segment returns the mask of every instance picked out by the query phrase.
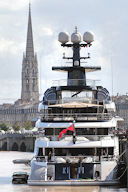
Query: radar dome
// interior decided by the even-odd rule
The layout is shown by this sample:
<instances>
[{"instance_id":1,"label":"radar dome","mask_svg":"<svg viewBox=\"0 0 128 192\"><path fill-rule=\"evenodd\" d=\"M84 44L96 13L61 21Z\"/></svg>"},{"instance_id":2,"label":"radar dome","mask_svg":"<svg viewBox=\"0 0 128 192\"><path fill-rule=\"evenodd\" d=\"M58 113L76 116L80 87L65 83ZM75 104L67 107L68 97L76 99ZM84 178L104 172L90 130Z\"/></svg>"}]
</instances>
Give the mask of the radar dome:
<instances>
[{"instance_id":1,"label":"radar dome","mask_svg":"<svg viewBox=\"0 0 128 192\"><path fill-rule=\"evenodd\" d=\"M62 43L67 43L69 40L69 36L68 32L60 32L58 36L58 41Z\"/></svg>"},{"instance_id":2,"label":"radar dome","mask_svg":"<svg viewBox=\"0 0 128 192\"><path fill-rule=\"evenodd\" d=\"M71 36L71 41L74 43L80 43L81 41L81 34L77 32L78 33L73 33Z\"/></svg>"},{"instance_id":3,"label":"radar dome","mask_svg":"<svg viewBox=\"0 0 128 192\"><path fill-rule=\"evenodd\" d=\"M85 43L90 43L94 41L94 34L91 32L85 32L83 36L83 41L87 42Z\"/></svg>"}]
</instances>

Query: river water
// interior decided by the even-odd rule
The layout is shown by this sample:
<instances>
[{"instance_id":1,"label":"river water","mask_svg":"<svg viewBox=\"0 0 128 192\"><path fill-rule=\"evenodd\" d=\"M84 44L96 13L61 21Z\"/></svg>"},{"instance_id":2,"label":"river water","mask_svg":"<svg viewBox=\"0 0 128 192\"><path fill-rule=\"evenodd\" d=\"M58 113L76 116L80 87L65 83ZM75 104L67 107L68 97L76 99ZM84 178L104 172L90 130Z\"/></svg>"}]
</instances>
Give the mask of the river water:
<instances>
[{"instance_id":1,"label":"river water","mask_svg":"<svg viewBox=\"0 0 128 192\"><path fill-rule=\"evenodd\" d=\"M33 157L33 153L17 152L0 152L0 192L127 192L127 189L114 187L106 187L88 186L90 187L85 186L71 187L51 186L47 187L41 186L33 186L23 185L17 184L19 185L13 185L11 182L11 177L13 172L18 171L25 171L29 173L30 172L30 168L27 166L19 164L15 165L12 162L12 160L17 159L24 159L24 158L28 159Z\"/></svg>"}]
</instances>

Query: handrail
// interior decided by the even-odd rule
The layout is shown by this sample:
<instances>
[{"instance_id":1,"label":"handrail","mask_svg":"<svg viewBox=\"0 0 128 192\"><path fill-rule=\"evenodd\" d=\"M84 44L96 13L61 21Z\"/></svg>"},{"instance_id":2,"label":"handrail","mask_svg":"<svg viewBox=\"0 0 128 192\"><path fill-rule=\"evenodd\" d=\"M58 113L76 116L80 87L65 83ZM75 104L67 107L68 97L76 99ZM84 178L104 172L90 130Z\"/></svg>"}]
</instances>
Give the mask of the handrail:
<instances>
[{"instance_id":1,"label":"handrail","mask_svg":"<svg viewBox=\"0 0 128 192\"><path fill-rule=\"evenodd\" d=\"M83 120L81 119L86 120L109 120L113 118L111 117L113 117L111 113L52 113L50 114L45 113L41 114L41 119L44 120L63 120L65 119L66 121L66 118L75 118L76 120L80 119L78 120Z\"/></svg>"},{"instance_id":2,"label":"handrail","mask_svg":"<svg viewBox=\"0 0 128 192\"><path fill-rule=\"evenodd\" d=\"M99 106L99 100L95 99L92 99L92 97L86 96L87 97L81 96L75 97L67 96L61 99L55 100L47 100L48 103L46 104L51 105L52 103L57 104L62 104L74 102L81 103L94 104L98 104ZM103 105L105 102L105 100L103 100ZM101 103L100 106L102 106Z\"/></svg>"},{"instance_id":3,"label":"handrail","mask_svg":"<svg viewBox=\"0 0 128 192\"><path fill-rule=\"evenodd\" d=\"M88 86L90 86L94 88L98 85L99 85L100 80L85 79L62 79L58 80L53 80L52 83L54 86L68 86L66 85L71 83L74 84L74 85L78 83L78 82L82 84L84 83Z\"/></svg>"},{"instance_id":4,"label":"handrail","mask_svg":"<svg viewBox=\"0 0 128 192\"><path fill-rule=\"evenodd\" d=\"M72 116L76 115L79 116L77 115L82 116L112 116L112 114L110 113L80 113L82 112L78 113L72 113L68 112L70 113L52 113L46 114L44 115L53 116L51 115L59 116L57 115L62 116L71 116L74 115Z\"/></svg>"},{"instance_id":5,"label":"handrail","mask_svg":"<svg viewBox=\"0 0 128 192\"><path fill-rule=\"evenodd\" d=\"M88 105L93 104L97 106L95 107L104 107L104 104L108 104L108 100L103 100L101 103L100 101L96 99L92 99L92 97L90 96L82 96L72 97L72 95L68 96L67 95L64 97L59 99L53 100L49 99L51 100L44 101L46 102L42 109L43 109L47 108L47 104L49 108L50 106L48 105L62 104L66 104L70 103L71 105L71 102L76 102L76 106L78 104L83 104L81 103L86 104L90 104Z\"/></svg>"},{"instance_id":6,"label":"handrail","mask_svg":"<svg viewBox=\"0 0 128 192\"><path fill-rule=\"evenodd\" d=\"M90 134L83 134L79 135L81 134L78 135L77 133L76 138L79 137L84 137L88 138L89 136L89 141L93 141L95 140L91 140L90 137L93 137L93 139L96 138L98 139L94 141L100 141L100 138L105 137L110 137L111 135L110 134L104 135ZM55 139L53 138L58 138L59 134L59 133L55 135L45 135L46 137L52 140L52 138ZM67 138L68 137L71 137L72 135L65 134Z\"/></svg>"},{"instance_id":7,"label":"handrail","mask_svg":"<svg viewBox=\"0 0 128 192\"><path fill-rule=\"evenodd\" d=\"M60 157L66 160L70 160L68 159L73 160L80 160L82 157L82 160L87 160L85 159L91 157L92 158L92 162L99 162L103 160L106 161L111 161L114 157L114 155L108 155L96 156L98 155L94 156L88 155L84 156L80 155L76 156L70 156L72 155L65 156L67 155L63 156L59 155L60 156L53 155L52 157L54 158L53 163L55 160L56 159ZM45 163L46 162L48 161L48 155L44 155L46 156L34 156L34 159L35 157L38 161L39 160L43 161L43 159Z\"/></svg>"}]
</instances>

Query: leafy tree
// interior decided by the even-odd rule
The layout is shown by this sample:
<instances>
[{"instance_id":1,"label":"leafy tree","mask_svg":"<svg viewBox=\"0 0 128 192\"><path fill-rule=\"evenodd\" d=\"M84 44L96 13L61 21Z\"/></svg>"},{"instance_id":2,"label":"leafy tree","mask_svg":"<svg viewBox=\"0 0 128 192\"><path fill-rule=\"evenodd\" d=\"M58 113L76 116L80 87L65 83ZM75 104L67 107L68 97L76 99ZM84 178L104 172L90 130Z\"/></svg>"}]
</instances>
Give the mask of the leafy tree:
<instances>
[{"instance_id":1,"label":"leafy tree","mask_svg":"<svg viewBox=\"0 0 128 192\"><path fill-rule=\"evenodd\" d=\"M20 123L19 122L15 122L15 124L13 126L14 131L19 131L21 128L22 127Z\"/></svg>"},{"instance_id":2,"label":"leafy tree","mask_svg":"<svg viewBox=\"0 0 128 192\"><path fill-rule=\"evenodd\" d=\"M6 121L1 123L0 124L0 130L8 131L10 126L10 123Z\"/></svg>"},{"instance_id":3,"label":"leafy tree","mask_svg":"<svg viewBox=\"0 0 128 192\"><path fill-rule=\"evenodd\" d=\"M27 121L24 123L24 127L26 130L30 130L32 127L32 122L31 121Z\"/></svg>"}]
</instances>

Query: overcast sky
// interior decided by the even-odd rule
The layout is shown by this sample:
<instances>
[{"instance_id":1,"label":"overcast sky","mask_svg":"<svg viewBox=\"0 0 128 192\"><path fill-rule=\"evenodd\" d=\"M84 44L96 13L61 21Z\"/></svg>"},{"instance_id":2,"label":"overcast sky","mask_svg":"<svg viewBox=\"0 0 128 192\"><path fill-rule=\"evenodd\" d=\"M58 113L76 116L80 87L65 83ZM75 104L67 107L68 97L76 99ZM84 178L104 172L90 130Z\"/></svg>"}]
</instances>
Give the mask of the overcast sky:
<instances>
[{"instance_id":1,"label":"overcast sky","mask_svg":"<svg viewBox=\"0 0 128 192\"><path fill-rule=\"evenodd\" d=\"M91 58L88 62L88 65L101 65L103 71L96 73L88 74L86 78L90 79L94 78L99 80L100 78L103 86L107 88L112 94L112 72L113 74L113 90L114 94L126 94L128 91L128 50L127 46L128 40L128 0L31 0L32 20L34 43L34 48L37 53L39 68L39 74L40 94L42 95L46 88L50 87L52 84L52 80L60 79L65 79L66 75L62 73L51 71L52 66L60 65L66 63L61 58L64 51L68 57L71 53L70 50L61 48L60 44L57 40L59 31L68 31L71 35L76 25L78 27L78 31L82 34L86 31L92 31L95 35L95 41L92 47L88 50L91 54ZM5 102L12 102L19 98L21 94L21 70L23 53L26 47L27 26L28 20L28 8L29 0L0 0L0 91L0 103ZM82 52L82 56L86 55L87 51L85 48Z\"/></svg>"}]
</instances>

